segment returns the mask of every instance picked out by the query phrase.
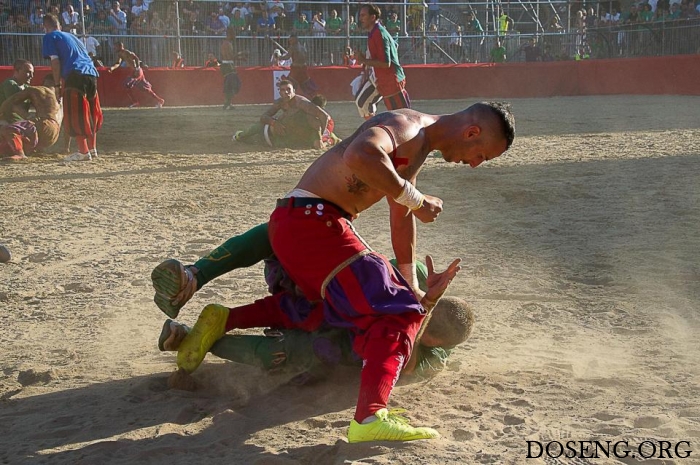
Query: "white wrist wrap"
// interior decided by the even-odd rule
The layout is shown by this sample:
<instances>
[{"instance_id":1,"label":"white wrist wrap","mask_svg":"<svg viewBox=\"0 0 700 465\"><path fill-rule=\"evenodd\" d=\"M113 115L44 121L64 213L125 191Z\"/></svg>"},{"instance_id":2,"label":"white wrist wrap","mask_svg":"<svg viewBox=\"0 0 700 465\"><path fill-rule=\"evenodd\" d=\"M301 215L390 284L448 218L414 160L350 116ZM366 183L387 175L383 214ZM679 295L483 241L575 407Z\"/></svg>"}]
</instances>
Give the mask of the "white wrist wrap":
<instances>
[{"instance_id":1,"label":"white wrist wrap","mask_svg":"<svg viewBox=\"0 0 700 465\"><path fill-rule=\"evenodd\" d=\"M403 180L405 181L400 195L396 198L394 200L398 203L407 207L412 210L416 210L422 207L424 199L424 195L413 186L408 180Z\"/></svg>"},{"instance_id":2,"label":"white wrist wrap","mask_svg":"<svg viewBox=\"0 0 700 465\"><path fill-rule=\"evenodd\" d=\"M403 277L408 283L412 289L419 289L416 267L413 263L406 263L404 264L397 264L397 268Z\"/></svg>"}]
</instances>

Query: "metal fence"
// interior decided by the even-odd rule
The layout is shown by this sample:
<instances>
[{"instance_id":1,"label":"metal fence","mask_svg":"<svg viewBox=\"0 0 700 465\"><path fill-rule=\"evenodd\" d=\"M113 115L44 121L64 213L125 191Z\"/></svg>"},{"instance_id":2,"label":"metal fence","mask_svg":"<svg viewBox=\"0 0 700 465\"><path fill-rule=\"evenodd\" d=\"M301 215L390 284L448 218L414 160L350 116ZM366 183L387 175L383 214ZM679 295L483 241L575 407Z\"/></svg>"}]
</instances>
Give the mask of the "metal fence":
<instances>
[{"instance_id":1,"label":"metal fence","mask_svg":"<svg viewBox=\"0 0 700 465\"><path fill-rule=\"evenodd\" d=\"M385 5L390 12L396 13L393 36L397 39L401 64L491 62L491 52L498 37L506 49L507 62L524 61L526 45L534 36L545 60L573 59L578 52L591 58L653 56L700 53L700 18L625 25L609 27L569 28L563 32L551 33L538 26L529 33L514 31L499 34L493 21L496 3L489 1L465 3L440 3L438 12L434 14L421 3L394 3ZM310 65L351 65L351 53L366 50L366 33L359 30L356 20L360 3L305 3L285 2L283 15L273 20L275 27L263 32L252 20L239 25L235 47L240 51L248 51L248 60L239 64L249 66L268 66L275 49L285 50L289 32L296 31L308 50ZM188 66L203 66L209 52L218 55L224 31L213 32L212 24L196 20L196 15L177 2L155 2L151 3L151 12L132 19L128 27L117 30L95 16L86 22L86 34L79 34L86 41L100 43L95 53L107 67L116 61L112 45L120 40L150 67L170 66L174 52L180 53ZM35 64L48 64L41 54L42 34L35 29L31 32L20 32L6 24L0 24L0 65L11 65L16 58L30 59ZM566 19L571 9L568 2L535 1L527 3L532 21L540 23L547 17ZM353 19L343 21L340 30L305 29L308 25L298 25L302 16L334 16L333 10L341 17ZM203 6L203 13L210 13L220 6L216 3L198 1L193 4ZM476 32L471 23L471 12L480 22L485 32Z\"/></svg>"}]
</instances>

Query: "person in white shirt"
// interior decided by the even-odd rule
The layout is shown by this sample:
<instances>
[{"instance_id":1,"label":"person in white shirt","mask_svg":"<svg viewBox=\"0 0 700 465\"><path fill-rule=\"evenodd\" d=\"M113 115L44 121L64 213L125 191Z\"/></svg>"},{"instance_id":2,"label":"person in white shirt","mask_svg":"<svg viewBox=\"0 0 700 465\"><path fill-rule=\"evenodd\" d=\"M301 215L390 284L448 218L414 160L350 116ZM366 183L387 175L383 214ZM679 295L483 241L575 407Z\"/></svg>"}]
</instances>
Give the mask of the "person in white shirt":
<instances>
[{"instance_id":1,"label":"person in white shirt","mask_svg":"<svg viewBox=\"0 0 700 465\"><path fill-rule=\"evenodd\" d=\"M77 34L77 28L80 21L79 14L75 11L73 6L69 4L66 8L62 15L63 28L65 32L69 32L73 34Z\"/></svg>"},{"instance_id":2,"label":"person in white shirt","mask_svg":"<svg viewBox=\"0 0 700 465\"><path fill-rule=\"evenodd\" d=\"M135 2L131 9L131 12L134 17L139 17L143 11L148 11L148 6L144 5L143 0L135 0Z\"/></svg>"},{"instance_id":3,"label":"person in white shirt","mask_svg":"<svg viewBox=\"0 0 700 465\"><path fill-rule=\"evenodd\" d=\"M90 35L81 39L84 44L85 45L89 55L92 54L92 56L98 56L98 50L97 50L100 46L100 42L94 37Z\"/></svg>"}]
</instances>

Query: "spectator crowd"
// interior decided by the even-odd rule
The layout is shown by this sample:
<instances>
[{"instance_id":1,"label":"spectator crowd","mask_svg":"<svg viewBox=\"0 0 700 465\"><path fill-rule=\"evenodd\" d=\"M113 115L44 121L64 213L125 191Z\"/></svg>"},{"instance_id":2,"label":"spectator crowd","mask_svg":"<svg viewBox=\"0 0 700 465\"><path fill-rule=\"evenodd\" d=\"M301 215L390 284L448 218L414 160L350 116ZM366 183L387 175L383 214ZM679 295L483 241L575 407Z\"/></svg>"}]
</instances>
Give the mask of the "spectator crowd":
<instances>
[{"instance_id":1,"label":"spectator crowd","mask_svg":"<svg viewBox=\"0 0 700 465\"><path fill-rule=\"evenodd\" d=\"M171 64L173 50L181 51L187 65L201 66L210 52L216 52L228 28L232 29L250 51L251 64L266 64L279 45L264 41L244 39L271 37L276 41L292 33L306 38L311 65L344 65L353 63L353 50L364 50L364 34L358 29L357 16L360 2L303 3L287 0L266 0L251 2L217 2L188 0L179 2L156 0L75 0L0 0L0 64L9 65L19 58L40 59L42 19L47 12L58 16L63 30L81 36L92 55L102 63L112 63L115 58L113 44L120 40L137 51L147 65L166 66ZM548 13L541 29L523 26L523 33L539 36L533 44L528 34L515 43L507 38L521 26L514 19L517 6L507 12L495 5L475 5L432 0L407 0L406 10L402 3L382 4L382 22L400 46L401 57L407 63L420 62L425 54L428 62L543 61L595 54L596 45L588 33L593 30L665 23L692 19L700 16L700 0L645 0L621 9L619 1L586 4L580 2L560 3L556 13ZM548 40L550 35L567 34L574 36L563 47L563 40ZM612 39L620 48L629 37L622 31ZM181 50L177 45L178 32L182 39ZM493 51L503 46L508 52Z\"/></svg>"}]
</instances>

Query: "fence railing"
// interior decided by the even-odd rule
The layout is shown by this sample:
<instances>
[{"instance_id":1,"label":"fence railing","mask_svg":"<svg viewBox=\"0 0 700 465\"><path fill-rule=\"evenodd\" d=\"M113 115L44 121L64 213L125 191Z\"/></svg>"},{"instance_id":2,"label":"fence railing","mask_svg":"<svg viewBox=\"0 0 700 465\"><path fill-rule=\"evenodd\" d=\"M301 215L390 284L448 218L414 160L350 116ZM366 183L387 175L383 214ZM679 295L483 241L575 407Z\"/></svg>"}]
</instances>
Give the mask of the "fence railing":
<instances>
[{"instance_id":1,"label":"fence railing","mask_svg":"<svg viewBox=\"0 0 700 465\"><path fill-rule=\"evenodd\" d=\"M590 28L565 32L523 34L516 32L499 35L495 32L473 33L449 30L402 32L395 34L402 64L433 63L482 63L491 61L491 52L498 38L505 48L508 62L524 61L531 37L535 37L543 61L573 59L577 53L592 58L658 56L700 53L700 18ZM95 54L107 67L117 61L112 46L117 41L123 41L126 47L136 53L147 66L160 67L171 65L173 50L181 53L187 66L204 66L208 52L218 56L223 36L184 32L178 34L115 34L101 33L93 35L99 44ZM307 46L310 66L345 65L353 63L347 47L356 53L366 49L366 33L346 30L340 35L301 34L298 39ZM41 54L42 33L0 32L0 65L11 65L15 59L22 58L32 61L35 65L48 64ZM286 48L288 35L279 30L264 36L249 31L235 38L237 51L248 51L248 60L239 64L246 66L265 66L270 64L274 50Z\"/></svg>"}]
</instances>

